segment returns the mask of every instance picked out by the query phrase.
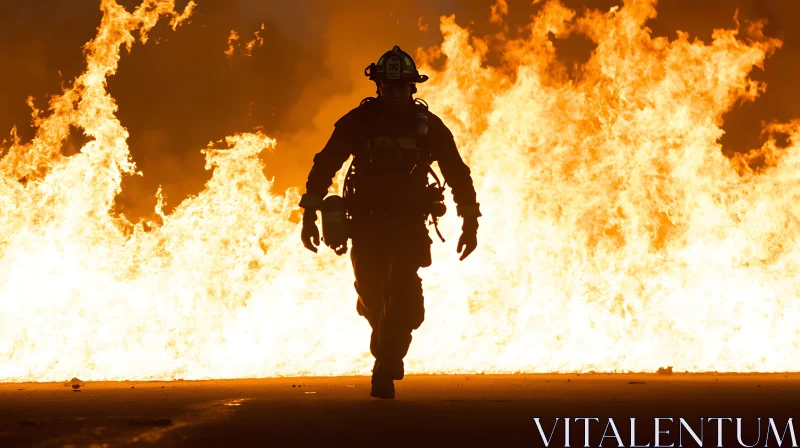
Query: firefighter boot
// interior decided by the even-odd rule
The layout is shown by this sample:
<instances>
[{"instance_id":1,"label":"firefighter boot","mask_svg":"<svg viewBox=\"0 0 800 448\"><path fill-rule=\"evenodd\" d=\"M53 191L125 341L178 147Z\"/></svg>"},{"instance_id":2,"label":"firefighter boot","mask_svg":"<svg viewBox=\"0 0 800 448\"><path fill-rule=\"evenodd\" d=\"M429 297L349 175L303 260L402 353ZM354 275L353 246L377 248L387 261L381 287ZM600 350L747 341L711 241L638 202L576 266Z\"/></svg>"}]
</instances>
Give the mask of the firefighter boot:
<instances>
[{"instance_id":1,"label":"firefighter boot","mask_svg":"<svg viewBox=\"0 0 800 448\"><path fill-rule=\"evenodd\" d=\"M393 382L395 374L386 364L376 360L373 369L372 379L371 382L372 386L370 395L373 397L382 398L395 398L395 391Z\"/></svg>"},{"instance_id":2,"label":"firefighter boot","mask_svg":"<svg viewBox=\"0 0 800 448\"><path fill-rule=\"evenodd\" d=\"M373 376L372 380L372 384L370 396L378 398L384 398L393 399L395 396L395 390L392 378L383 378L379 377L377 378Z\"/></svg>"}]
</instances>

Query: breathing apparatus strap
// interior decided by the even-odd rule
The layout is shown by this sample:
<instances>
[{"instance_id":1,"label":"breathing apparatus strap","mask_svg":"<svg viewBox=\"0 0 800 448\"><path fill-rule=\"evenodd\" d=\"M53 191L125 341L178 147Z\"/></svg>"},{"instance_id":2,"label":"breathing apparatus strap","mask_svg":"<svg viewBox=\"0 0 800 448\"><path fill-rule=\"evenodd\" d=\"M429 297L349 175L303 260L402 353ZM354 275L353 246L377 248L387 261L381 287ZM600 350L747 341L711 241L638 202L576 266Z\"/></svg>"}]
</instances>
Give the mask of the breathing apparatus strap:
<instances>
[{"instance_id":1,"label":"breathing apparatus strap","mask_svg":"<svg viewBox=\"0 0 800 448\"><path fill-rule=\"evenodd\" d=\"M344 199L346 212L348 218L350 217L349 202L352 198L354 192L353 179L353 175L355 171L354 162L355 161L351 161L346 174L343 184L342 198Z\"/></svg>"},{"instance_id":2,"label":"breathing apparatus strap","mask_svg":"<svg viewBox=\"0 0 800 448\"><path fill-rule=\"evenodd\" d=\"M436 218L432 218L433 220L434 230L435 228L436 233L440 239L444 244L445 240L440 231L438 227L438 219Z\"/></svg>"}]
</instances>

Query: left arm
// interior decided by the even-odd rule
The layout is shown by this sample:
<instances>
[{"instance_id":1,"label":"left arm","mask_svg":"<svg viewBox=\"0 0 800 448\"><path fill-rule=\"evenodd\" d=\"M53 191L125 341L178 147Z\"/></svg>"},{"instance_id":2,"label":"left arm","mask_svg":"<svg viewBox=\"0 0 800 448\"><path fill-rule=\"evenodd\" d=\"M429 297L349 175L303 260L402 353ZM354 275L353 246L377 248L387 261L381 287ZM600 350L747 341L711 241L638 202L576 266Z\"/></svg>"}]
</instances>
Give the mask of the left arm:
<instances>
[{"instance_id":1,"label":"left arm","mask_svg":"<svg viewBox=\"0 0 800 448\"><path fill-rule=\"evenodd\" d=\"M433 124L430 131L430 139L431 155L438 163L446 182L450 184L457 207L457 215L463 218L462 233L457 245L457 252L462 253L460 260L464 259L477 248L477 239L478 219L481 215L469 167L464 163L458 151L452 134L438 117L431 120Z\"/></svg>"},{"instance_id":2,"label":"left arm","mask_svg":"<svg viewBox=\"0 0 800 448\"><path fill-rule=\"evenodd\" d=\"M464 163L457 149L452 133L439 119L435 118L431 127L430 144L432 156L437 161L446 182L450 184L454 200L458 209L458 215L462 217L477 217L481 216L469 167Z\"/></svg>"}]
</instances>

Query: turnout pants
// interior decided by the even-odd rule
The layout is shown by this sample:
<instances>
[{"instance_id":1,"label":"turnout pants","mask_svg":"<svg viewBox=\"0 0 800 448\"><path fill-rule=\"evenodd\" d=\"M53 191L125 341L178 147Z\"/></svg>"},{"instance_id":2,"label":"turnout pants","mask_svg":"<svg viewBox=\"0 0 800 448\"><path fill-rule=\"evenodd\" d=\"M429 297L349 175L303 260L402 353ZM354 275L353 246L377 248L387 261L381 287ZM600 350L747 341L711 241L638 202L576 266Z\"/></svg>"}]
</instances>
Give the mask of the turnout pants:
<instances>
[{"instance_id":1,"label":"turnout pants","mask_svg":"<svg viewBox=\"0 0 800 448\"><path fill-rule=\"evenodd\" d=\"M370 350L377 362L373 374L391 376L400 380L403 375L403 359L407 353L412 339L411 333L420 326L424 319L424 303L421 280L417 273L419 268L429 266L431 262L430 248L431 242L424 220L410 221L395 221L382 218L359 222L353 224L351 259L355 276L355 288L358 294L357 312L366 318L372 329Z\"/></svg>"}]
</instances>

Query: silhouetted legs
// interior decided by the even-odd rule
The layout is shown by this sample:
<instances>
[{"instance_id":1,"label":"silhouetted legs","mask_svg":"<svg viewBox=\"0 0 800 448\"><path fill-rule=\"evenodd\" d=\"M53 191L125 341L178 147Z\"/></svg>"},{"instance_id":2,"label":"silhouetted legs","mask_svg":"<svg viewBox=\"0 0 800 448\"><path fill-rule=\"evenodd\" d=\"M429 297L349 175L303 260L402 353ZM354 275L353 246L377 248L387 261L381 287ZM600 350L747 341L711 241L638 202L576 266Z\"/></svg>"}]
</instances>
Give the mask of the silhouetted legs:
<instances>
[{"instance_id":1,"label":"silhouetted legs","mask_svg":"<svg viewBox=\"0 0 800 448\"><path fill-rule=\"evenodd\" d=\"M419 327L424 319L424 303L421 280L417 273L421 265L420 252L429 251L430 241L425 230L425 240L419 238L421 232L400 231L390 232L386 227L376 226L354 234L351 256L355 277L355 287L358 294L357 311L367 319L373 329L369 348L376 359L373 375L399 379L403 377L403 359L407 353L412 339L411 332Z\"/></svg>"}]
</instances>

